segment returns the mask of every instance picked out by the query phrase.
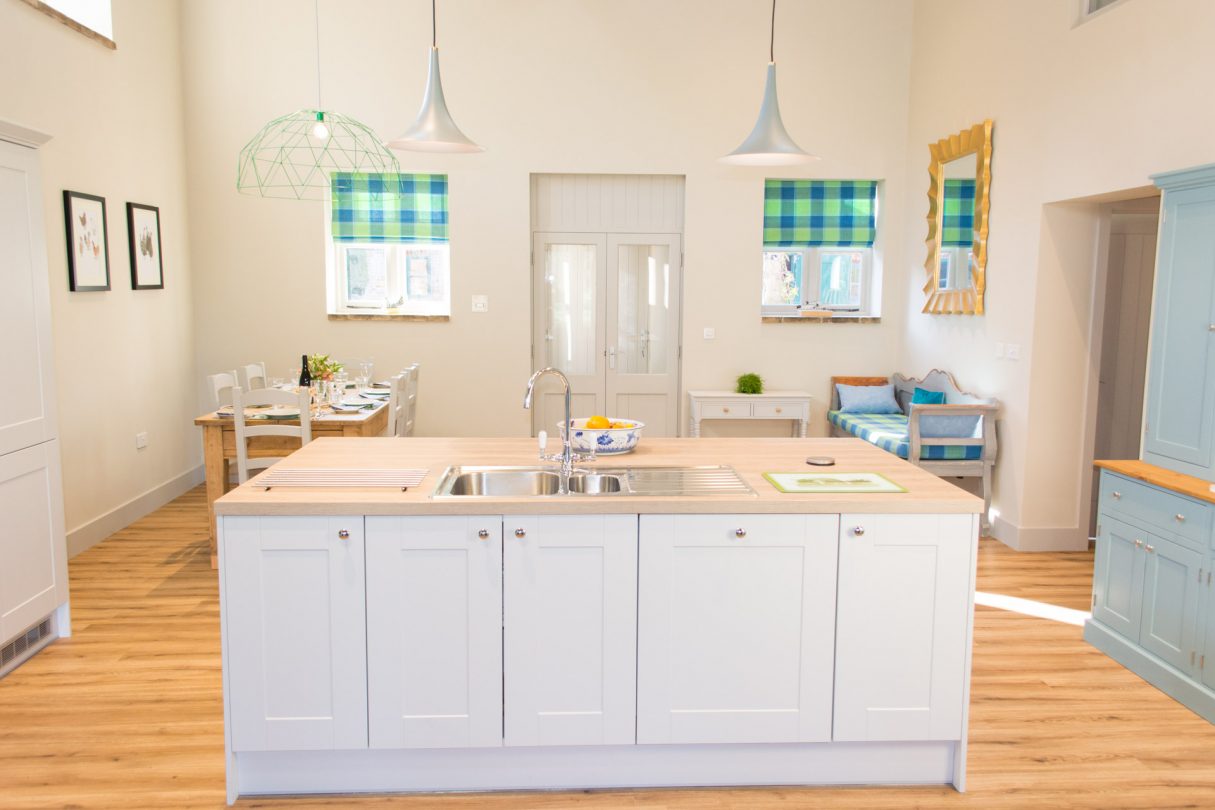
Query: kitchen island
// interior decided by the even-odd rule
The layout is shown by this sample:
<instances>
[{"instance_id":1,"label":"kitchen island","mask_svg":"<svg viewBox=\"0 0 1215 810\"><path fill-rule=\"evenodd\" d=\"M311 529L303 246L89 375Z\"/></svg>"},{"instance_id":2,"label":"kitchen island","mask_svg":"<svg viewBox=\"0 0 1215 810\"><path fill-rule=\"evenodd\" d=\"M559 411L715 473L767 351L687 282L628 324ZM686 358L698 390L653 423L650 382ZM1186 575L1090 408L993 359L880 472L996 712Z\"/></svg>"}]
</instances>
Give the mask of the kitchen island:
<instances>
[{"instance_id":1,"label":"kitchen island","mask_svg":"<svg viewBox=\"0 0 1215 810\"><path fill-rule=\"evenodd\" d=\"M262 487L258 477L218 500L228 798L259 794L781 784L945 784L964 789L974 582L980 498L856 439L646 439L634 454L582 464L578 468L729 465L751 491L691 496L583 495L431 497L449 465L536 465L532 439L318 439L271 470L427 470L421 485L410 489ZM906 491L878 494L781 494L762 473L879 472ZM835 467L808 468L807 456L833 456Z\"/></svg>"}]
</instances>

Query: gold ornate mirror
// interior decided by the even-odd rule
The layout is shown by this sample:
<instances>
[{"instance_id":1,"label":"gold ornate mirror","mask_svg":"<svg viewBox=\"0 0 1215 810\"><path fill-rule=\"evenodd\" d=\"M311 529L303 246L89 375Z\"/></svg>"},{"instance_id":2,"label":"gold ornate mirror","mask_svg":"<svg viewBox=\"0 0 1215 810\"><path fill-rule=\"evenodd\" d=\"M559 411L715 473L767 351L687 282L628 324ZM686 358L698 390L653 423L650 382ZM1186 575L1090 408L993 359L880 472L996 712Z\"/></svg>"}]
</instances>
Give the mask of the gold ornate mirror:
<instances>
[{"instance_id":1,"label":"gold ornate mirror","mask_svg":"<svg viewBox=\"0 0 1215 810\"><path fill-rule=\"evenodd\" d=\"M922 311L931 314L983 314L989 214L993 121L988 120L930 145L930 175L926 271L929 277L924 287L927 299Z\"/></svg>"}]
</instances>

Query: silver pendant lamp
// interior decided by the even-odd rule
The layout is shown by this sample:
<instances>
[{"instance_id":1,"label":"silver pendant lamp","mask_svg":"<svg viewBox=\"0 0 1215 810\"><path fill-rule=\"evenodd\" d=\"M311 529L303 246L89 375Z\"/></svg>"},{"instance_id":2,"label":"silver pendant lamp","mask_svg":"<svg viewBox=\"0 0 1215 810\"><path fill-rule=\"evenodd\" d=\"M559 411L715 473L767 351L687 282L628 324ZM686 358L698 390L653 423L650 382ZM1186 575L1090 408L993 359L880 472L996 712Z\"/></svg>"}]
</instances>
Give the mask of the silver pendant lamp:
<instances>
[{"instance_id":1,"label":"silver pendant lamp","mask_svg":"<svg viewBox=\"0 0 1215 810\"><path fill-rule=\"evenodd\" d=\"M485 150L466 136L455 123L447 107L441 83L437 39L437 23L435 17L435 2L432 0L432 46L429 53L429 67L427 84L421 108L415 121L405 133L387 143L390 148L406 150L431 152L464 153L480 152Z\"/></svg>"},{"instance_id":2,"label":"silver pendant lamp","mask_svg":"<svg viewBox=\"0 0 1215 810\"><path fill-rule=\"evenodd\" d=\"M776 0L772 4L770 42L770 59L767 69L764 95L757 122L748 137L732 152L721 158L722 162L736 165L767 166L802 164L819 158L806 152L791 138L785 128L780 114L777 96L774 51L775 14Z\"/></svg>"}]
</instances>

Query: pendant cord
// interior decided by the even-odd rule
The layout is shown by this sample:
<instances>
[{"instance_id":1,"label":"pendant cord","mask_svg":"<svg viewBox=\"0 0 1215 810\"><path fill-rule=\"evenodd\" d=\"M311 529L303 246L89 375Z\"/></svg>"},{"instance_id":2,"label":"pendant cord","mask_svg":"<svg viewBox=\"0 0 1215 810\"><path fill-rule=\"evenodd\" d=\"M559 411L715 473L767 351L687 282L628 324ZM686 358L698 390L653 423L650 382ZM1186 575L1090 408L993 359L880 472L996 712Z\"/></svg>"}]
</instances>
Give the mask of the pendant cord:
<instances>
[{"instance_id":1,"label":"pendant cord","mask_svg":"<svg viewBox=\"0 0 1215 810\"><path fill-rule=\"evenodd\" d=\"M437 49L437 29L436 0L432 0L432 49Z\"/></svg>"},{"instance_id":2,"label":"pendant cord","mask_svg":"<svg viewBox=\"0 0 1215 810\"><path fill-rule=\"evenodd\" d=\"M770 63L774 62L774 42L775 20L776 0L772 0L771 24L770 33Z\"/></svg>"},{"instance_id":3,"label":"pendant cord","mask_svg":"<svg viewBox=\"0 0 1215 810\"><path fill-rule=\"evenodd\" d=\"M314 0L315 38L316 50L317 90L317 105L318 111L323 110L321 88L321 57L320 44L319 21L319 0Z\"/></svg>"}]
</instances>

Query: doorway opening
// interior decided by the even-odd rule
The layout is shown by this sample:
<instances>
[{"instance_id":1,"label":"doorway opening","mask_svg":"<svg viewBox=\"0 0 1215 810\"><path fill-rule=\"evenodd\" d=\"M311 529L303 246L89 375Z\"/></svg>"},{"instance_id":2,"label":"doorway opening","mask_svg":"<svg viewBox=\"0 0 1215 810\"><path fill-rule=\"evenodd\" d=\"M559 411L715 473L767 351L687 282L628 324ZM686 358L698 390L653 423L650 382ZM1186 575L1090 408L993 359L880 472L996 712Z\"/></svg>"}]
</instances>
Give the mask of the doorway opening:
<instances>
[{"instance_id":1,"label":"doorway opening","mask_svg":"<svg viewBox=\"0 0 1215 810\"><path fill-rule=\"evenodd\" d=\"M1155 270L1160 197L1151 196L1108 204L1103 212L1108 219L1104 281L1098 275L1097 282L1104 291L1103 313L1098 343L1099 357L1096 421L1093 449L1093 459L1136 459L1140 457L1149 334ZM1089 535L1095 537L1099 471L1094 470L1089 509Z\"/></svg>"},{"instance_id":2,"label":"doorway opening","mask_svg":"<svg viewBox=\"0 0 1215 810\"><path fill-rule=\"evenodd\" d=\"M670 175L573 175L533 174L531 190L533 317L532 361L535 368L554 366L565 373L571 384L573 417L597 415L644 422L647 436L677 436L680 404L682 261L684 178ZM563 393L556 382L546 377L539 386L533 410L533 436L543 429L554 434L563 417Z\"/></svg>"}]
</instances>

